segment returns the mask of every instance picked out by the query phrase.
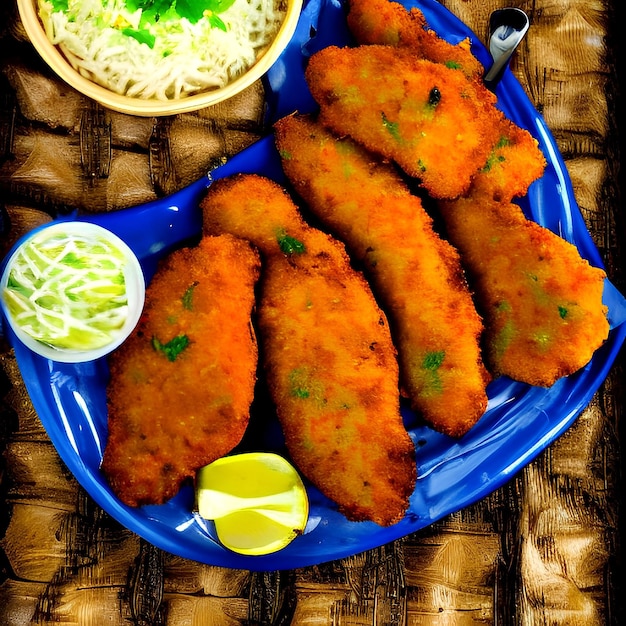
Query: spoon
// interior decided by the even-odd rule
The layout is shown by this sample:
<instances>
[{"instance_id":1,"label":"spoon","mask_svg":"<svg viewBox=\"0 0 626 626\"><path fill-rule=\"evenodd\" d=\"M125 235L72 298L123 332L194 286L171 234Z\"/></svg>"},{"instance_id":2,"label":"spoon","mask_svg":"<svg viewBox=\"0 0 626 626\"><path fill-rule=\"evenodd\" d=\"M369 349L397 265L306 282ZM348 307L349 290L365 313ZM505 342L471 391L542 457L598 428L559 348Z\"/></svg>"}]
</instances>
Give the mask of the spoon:
<instances>
[{"instance_id":1,"label":"spoon","mask_svg":"<svg viewBox=\"0 0 626 626\"><path fill-rule=\"evenodd\" d=\"M515 50L526 34L530 24L527 14L519 8L504 8L496 10L491 14L489 23L490 31L489 49L494 62L484 77L484 82L491 86L495 86Z\"/></svg>"}]
</instances>

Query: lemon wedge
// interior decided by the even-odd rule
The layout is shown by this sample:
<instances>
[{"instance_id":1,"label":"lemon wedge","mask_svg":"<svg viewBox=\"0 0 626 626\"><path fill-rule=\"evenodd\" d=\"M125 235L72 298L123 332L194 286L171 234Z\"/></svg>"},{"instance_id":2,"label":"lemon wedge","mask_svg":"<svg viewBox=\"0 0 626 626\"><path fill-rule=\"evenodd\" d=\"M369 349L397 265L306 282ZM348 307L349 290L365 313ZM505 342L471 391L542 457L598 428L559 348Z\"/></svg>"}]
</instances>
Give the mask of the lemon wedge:
<instances>
[{"instance_id":1,"label":"lemon wedge","mask_svg":"<svg viewBox=\"0 0 626 626\"><path fill-rule=\"evenodd\" d=\"M246 555L262 555L278 551L286 546L303 532L307 522L309 505L305 487L296 469L284 458L278 454L265 452L251 452L224 457L200 469L196 478L196 491L198 512L201 517L214 522L218 538L225 547L235 552Z\"/></svg>"}]
</instances>

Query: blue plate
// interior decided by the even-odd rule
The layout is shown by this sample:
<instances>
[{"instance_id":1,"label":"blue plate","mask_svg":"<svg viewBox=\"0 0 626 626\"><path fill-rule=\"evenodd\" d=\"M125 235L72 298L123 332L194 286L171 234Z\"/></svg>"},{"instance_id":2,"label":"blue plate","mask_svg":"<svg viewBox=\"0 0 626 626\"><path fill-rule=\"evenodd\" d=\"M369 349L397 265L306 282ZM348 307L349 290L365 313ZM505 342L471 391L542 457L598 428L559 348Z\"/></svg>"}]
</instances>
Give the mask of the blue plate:
<instances>
[{"instance_id":1,"label":"blue plate","mask_svg":"<svg viewBox=\"0 0 626 626\"><path fill-rule=\"evenodd\" d=\"M463 438L456 441L420 425L409 411L404 414L417 449L418 479L405 520L387 529L372 523L350 523L316 490L310 487L311 509L310 522L304 534L280 552L260 557L239 556L219 546L211 526L192 513L193 488L184 486L176 497L164 505L129 509L114 496L99 469L107 433L106 389L108 374L106 359L82 364L61 364L36 356L10 335L20 369L35 408L61 458L94 500L120 523L162 549L181 556L214 565L253 570L269 570L301 567L351 555L398 539L476 501L502 485L570 426L605 378L623 342L625 331L626 308L623 296L607 281L605 295L612 329L608 340L584 369L548 388L536 388L499 377L488 387L489 407L480 422ZM206 177L167 198L118 212L79 218L102 224L123 238L139 256L147 279L151 278L159 259L173 249L199 237L202 219L197 204L212 180L239 172L257 173L285 182L271 136L251 146ZM503 113L536 136L548 161L546 173L520 202L527 215L572 242L593 265L603 265L576 204L567 172L550 132L508 69L496 90ZM295 110L310 111L315 108L302 73L309 54L327 45L350 43L341 3L331 0L310 0L304 8L294 39L266 77L270 122ZM434 0L406 1L422 9L430 26L453 43L470 36L475 54L488 67L490 55L469 29ZM256 447L282 451L282 436L274 418L255 421L241 449L253 438Z\"/></svg>"}]
</instances>

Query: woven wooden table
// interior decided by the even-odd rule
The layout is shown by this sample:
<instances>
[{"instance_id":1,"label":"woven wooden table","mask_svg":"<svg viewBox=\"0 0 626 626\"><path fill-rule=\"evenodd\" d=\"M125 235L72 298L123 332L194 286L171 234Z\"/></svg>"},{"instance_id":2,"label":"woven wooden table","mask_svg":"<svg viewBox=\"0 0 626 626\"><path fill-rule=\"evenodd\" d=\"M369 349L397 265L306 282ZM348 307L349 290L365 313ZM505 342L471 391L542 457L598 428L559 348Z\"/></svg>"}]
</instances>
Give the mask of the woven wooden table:
<instances>
[{"instance_id":1,"label":"woven wooden table","mask_svg":"<svg viewBox=\"0 0 626 626\"><path fill-rule=\"evenodd\" d=\"M485 499L413 535L368 552L315 567L259 573L208 566L166 554L123 528L90 499L63 465L31 405L9 346L0 344L0 626L65 623L80 626L190 626L254 624L467 626L471 624L591 626L622 623L624 612L619 578L621 566L621 472L620 442L624 440L622 412L624 407L623 362L620 358L587 409L561 438L503 487ZM148 201L181 188L262 135L263 90L259 83L229 103L172 118L135 118L107 111L86 100L45 71L23 33L12 1L0 7L1 64L0 85L0 255L18 236L40 223L77 207L80 212L110 211ZM513 70L549 126L566 161L578 202L615 285L625 292L624 202L617 117L619 76L626 74L619 61L621 8L619 0L443 0L444 4L486 41L489 13L503 6L519 6L529 14L532 26L514 61Z\"/></svg>"}]
</instances>

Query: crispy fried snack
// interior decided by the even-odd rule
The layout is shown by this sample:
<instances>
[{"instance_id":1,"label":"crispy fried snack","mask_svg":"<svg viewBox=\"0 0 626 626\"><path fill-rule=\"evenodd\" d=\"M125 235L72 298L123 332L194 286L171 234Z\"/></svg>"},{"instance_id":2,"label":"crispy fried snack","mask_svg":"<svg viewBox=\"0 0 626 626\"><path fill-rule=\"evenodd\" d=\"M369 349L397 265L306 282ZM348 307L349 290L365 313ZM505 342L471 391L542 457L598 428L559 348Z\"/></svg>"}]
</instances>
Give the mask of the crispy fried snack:
<instances>
[{"instance_id":1,"label":"crispy fried snack","mask_svg":"<svg viewBox=\"0 0 626 626\"><path fill-rule=\"evenodd\" d=\"M144 313L134 333L109 359L111 377L107 392L109 433L102 468L114 491L123 502L131 506L162 503L176 494L184 480L195 475L196 470L229 452L239 443L247 426L256 378L257 346L251 324L251 312L254 302L254 284L258 277L260 264L258 255L247 242L226 235L218 237L205 237L197 247L177 250L164 260L147 289Z\"/></svg>"},{"instance_id":2,"label":"crispy fried snack","mask_svg":"<svg viewBox=\"0 0 626 626\"><path fill-rule=\"evenodd\" d=\"M448 67L461 70L471 79L481 80L485 69L472 53L468 39L452 44L441 38L429 28L422 12L416 8L408 10L401 4L388 0L349 0L348 25L358 44L365 45L376 44L408 48L412 50L416 57L443 64ZM488 195L498 201L506 201L525 194L531 182L540 177L545 167L545 159L532 135L504 117L496 116L495 122L500 126L499 138L485 164L481 167L472 184L471 195Z\"/></svg>"},{"instance_id":3,"label":"crispy fried snack","mask_svg":"<svg viewBox=\"0 0 626 626\"><path fill-rule=\"evenodd\" d=\"M545 228L526 218L518 205L485 200L481 203L470 197L441 207L450 240L459 250L469 277L475 289L479 309L485 318L485 360L494 375L506 375L515 380L541 386L550 386L558 379L573 373L585 365L608 336L609 326L602 297L605 273L581 258L576 247Z\"/></svg>"},{"instance_id":4,"label":"crispy fried snack","mask_svg":"<svg viewBox=\"0 0 626 626\"><path fill-rule=\"evenodd\" d=\"M489 199L499 202L508 202L517 197L521 197L526 194L531 183L542 176L546 165L546 160L539 147L537 140L526 130L521 128L506 118L500 118L499 123L499 138L486 163L474 177L467 196L472 197L479 201Z\"/></svg>"},{"instance_id":5,"label":"crispy fried snack","mask_svg":"<svg viewBox=\"0 0 626 626\"><path fill-rule=\"evenodd\" d=\"M345 242L352 257L363 263L378 299L390 320L392 336L398 350L402 386L412 405L436 430L457 437L467 432L483 413L487 405L486 387L488 376L482 362L479 344L482 326L464 277L457 251L433 231L431 219L424 210L419 198L411 194L393 166L382 163L348 138L338 139L311 118L288 116L275 124L276 143L288 178L313 213L340 239Z\"/></svg>"},{"instance_id":6,"label":"crispy fried snack","mask_svg":"<svg viewBox=\"0 0 626 626\"><path fill-rule=\"evenodd\" d=\"M498 138L498 122L502 115L495 107L495 96L478 81L469 80L464 74L441 64L415 58L410 49L373 45L348 48L328 47L311 56L305 75L311 92L320 107L320 121L340 135L348 135L371 151L393 160L409 175L418 178L426 191L434 198L455 198L467 192L473 177L485 163Z\"/></svg>"},{"instance_id":7,"label":"crispy fried snack","mask_svg":"<svg viewBox=\"0 0 626 626\"><path fill-rule=\"evenodd\" d=\"M364 278L351 267L343 245L322 232L306 225L286 192L272 181L255 175L243 175L214 182L202 203L205 233L229 232L254 242L264 256L258 312L259 334L267 379L292 459L305 476L339 507L350 520L371 520L381 525L391 525L403 517L416 481L414 446L404 427L399 409L398 367L385 316L378 307Z\"/></svg>"},{"instance_id":8,"label":"crispy fried snack","mask_svg":"<svg viewBox=\"0 0 626 626\"><path fill-rule=\"evenodd\" d=\"M407 9L401 4L387 0L348 0L349 12L347 18L348 27L358 43L366 45L376 44L410 48L416 57L443 64L454 69L459 69L469 77L481 78L484 72L483 66L471 52L469 38L456 44L452 44L441 38L432 30L428 28L424 14L417 8Z\"/></svg>"}]
</instances>

